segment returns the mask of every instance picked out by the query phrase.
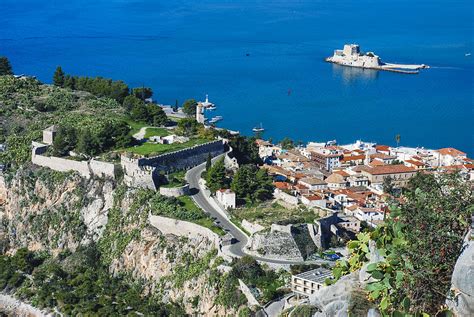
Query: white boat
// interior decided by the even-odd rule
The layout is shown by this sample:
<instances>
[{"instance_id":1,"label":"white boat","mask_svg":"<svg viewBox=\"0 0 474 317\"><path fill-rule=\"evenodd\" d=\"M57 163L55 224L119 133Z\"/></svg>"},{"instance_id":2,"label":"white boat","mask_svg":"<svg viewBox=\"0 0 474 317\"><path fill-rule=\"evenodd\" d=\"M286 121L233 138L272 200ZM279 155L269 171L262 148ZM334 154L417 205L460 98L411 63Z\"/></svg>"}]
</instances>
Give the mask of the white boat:
<instances>
[{"instance_id":1,"label":"white boat","mask_svg":"<svg viewBox=\"0 0 474 317\"><path fill-rule=\"evenodd\" d=\"M216 123L222 120L224 118L221 116L215 116L217 117L213 117L210 121L209 119L209 123Z\"/></svg>"},{"instance_id":2,"label":"white boat","mask_svg":"<svg viewBox=\"0 0 474 317\"><path fill-rule=\"evenodd\" d=\"M211 106L206 109L208 110L215 110L218 108L215 106Z\"/></svg>"},{"instance_id":3,"label":"white boat","mask_svg":"<svg viewBox=\"0 0 474 317\"><path fill-rule=\"evenodd\" d=\"M264 132L265 130L262 125L262 123L260 123L260 127L255 127L251 130L254 130L252 131L257 133L260 132Z\"/></svg>"}]
</instances>

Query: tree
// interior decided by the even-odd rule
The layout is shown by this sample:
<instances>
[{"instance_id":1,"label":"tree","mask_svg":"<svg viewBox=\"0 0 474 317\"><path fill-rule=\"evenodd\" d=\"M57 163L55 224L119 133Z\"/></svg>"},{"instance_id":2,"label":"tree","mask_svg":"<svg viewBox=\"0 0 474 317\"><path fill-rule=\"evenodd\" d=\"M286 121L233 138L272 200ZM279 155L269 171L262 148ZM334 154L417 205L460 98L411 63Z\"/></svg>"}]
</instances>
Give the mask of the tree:
<instances>
[{"instance_id":1,"label":"tree","mask_svg":"<svg viewBox=\"0 0 474 317\"><path fill-rule=\"evenodd\" d=\"M212 166L212 157L210 153L208 153L208 155L206 163L206 171L209 171Z\"/></svg>"},{"instance_id":2,"label":"tree","mask_svg":"<svg viewBox=\"0 0 474 317\"><path fill-rule=\"evenodd\" d=\"M388 194L393 196L394 194L395 186L393 182L393 178L390 176L388 176L383 179L383 191Z\"/></svg>"},{"instance_id":3,"label":"tree","mask_svg":"<svg viewBox=\"0 0 474 317\"><path fill-rule=\"evenodd\" d=\"M173 108L173 111L176 112L178 111L178 101L176 98L175 104Z\"/></svg>"},{"instance_id":4,"label":"tree","mask_svg":"<svg viewBox=\"0 0 474 317\"><path fill-rule=\"evenodd\" d=\"M288 150L294 148L294 141L287 137L284 138L284 139L280 141L280 144L283 149Z\"/></svg>"},{"instance_id":5,"label":"tree","mask_svg":"<svg viewBox=\"0 0 474 317\"><path fill-rule=\"evenodd\" d=\"M194 117L196 114L196 109L197 103L195 99L189 99L185 101L182 106L183 112L187 115L191 117Z\"/></svg>"},{"instance_id":6,"label":"tree","mask_svg":"<svg viewBox=\"0 0 474 317\"><path fill-rule=\"evenodd\" d=\"M75 78L74 76L66 75L65 78L64 83L64 87L73 90L75 89Z\"/></svg>"},{"instance_id":7,"label":"tree","mask_svg":"<svg viewBox=\"0 0 474 317\"><path fill-rule=\"evenodd\" d=\"M77 142L76 147L77 152L91 156L92 156L98 153L98 149L99 145L96 139L91 135L90 131L84 129L80 131Z\"/></svg>"},{"instance_id":8,"label":"tree","mask_svg":"<svg viewBox=\"0 0 474 317\"><path fill-rule=\"evenodd\" d=\"M230 146L232 147L234 156L235 156L239 164L252 164L261 165L263 162L259 155L259 150L254 138L249 138L241 136L237 136L230 140Z\"/></svg>"},{"instance_id":9,"label":"tree","mask_svg":"<svg viewBox=\"0 0 474 317\"><path fill-rule=\"evenodd\" d=\"M53 76L53 84L56 86L60 87L64 87L65 81L65 74L62 69L61 66L57 66Z\"/></svg>"},{"instance_id":10,"label":"tree","mask_svg":"<svg viewBox=\"0 0 474 317\"><path fill-rule=\"evenodd\" d=\"M153 93L152 88L148 87L142 87L138 88L133 88L132 91L132 95L142 100L143 101L152 97Z\"/></svg>"},{"instance_id":11,"label":"tree","mask_svg":"<svg viewBox=\"0 0 474 317\"><path fill-rule=\"evenodd\" d=\"M5 75L13 75L12 67L7 57L1 56L0 57L0 76Z\"/></svg>"},{"instance_id":12,"label":"tree","mask_svg":"<svg viewBox=\"0 0 474 317\"><path fill-rule=\"evenodd\" d=\"M122 105L126 111L130 113L132 109L136 106L139 106L144 105L144 102L140 99L133 95L128 95L130 96L125 97L123 102Z\"/></svg>"},{"instance_id":13,"label":"tree","mask_svg":"<svg viewBox=\"0 0 474 317\"><path fill-rule=\"evenodd\" d=\"M141 121L148 122L149 118L148 116L148 112L145 104L144 103L140 103L133 106L132 110L131 108L130 116L133 120L137 121Z\"/></svg>"},{"instance_id":14,"label":"tree","mask_svg":"<svg viewBox=\"0 0 474 317\"><path fill-rule=\"evenodd\" d=\"M254 199L258 201L264 201L272 198L273 196L274 187L272 179L268 174L266 170L264 169L259 169L256 174L256 177L257 187L253 194Z\"/></svg>"},{"instance_id":15,"label":"tree","mask_svg":"<svg viewBox=\"0 0 474 317\"><path fill-rule=\"evenodd\" d=\"M224 188L227 184L226 173L224 161L223 157L216 162L212 166L207 172L206 179L206 184L212 193L216 192L219 189Z\"/></svg>"},{"instance_id":16,"label":"tree","mask_svg":"<svg viewBox=\"0 0 474 317\"><path fill-rule=\"evenodd\" d=\"M395 136L396 144L397 142L397 147L399 147L399 145L401 138L400 134L398 134Z\"/></svg>"},{"instance_id":17,"label":"tree","mask_svg":"<svg viewBox=\"0 0 474 317\"><path fill-rule=\"evenodd\" d=\"M273 186L271 177L268 174L266 170L257 168L254 164L247 164L240 167L235 174L231 184L231 188L239 198L248 200L252 202L259 201L263 201L269 199L273 196Z\"/></svg>"},{"instance_id":18,"label":"tree","mask_svg":"<svg viewBox=\"0 0 474 317\"><path fill-rule=\"evenodd\" d=\"M67 125L63 126L59 126L55 137L53 143L53 155L63 156L68 155L69 151L74 149L77 142L76 129L72 127Z\"/></svg>"},{"instance_id":19,"label":"tree","mask_svg":"<svg viewBox=\"0 0 474 317\"><path fill-rule=\"evenodd\" d=\"M178 123L177 128L177 132L182 135L189 136L195 135L198 131L199 127L203 125L199 123L193 118L182 118Z\"/></svg>"},{"instance_id":20,"label":"tree","mask_svg":"<svg viewBox=\"0 0 474 317\"><path fill-rule=\"evenodd\" d=\"M167 124L168 123L168 119L165 113L161 107L156 104L152 103L146 106L147 112L147 122L155 126L163 126Z\"/></svg>"}]
</instances>

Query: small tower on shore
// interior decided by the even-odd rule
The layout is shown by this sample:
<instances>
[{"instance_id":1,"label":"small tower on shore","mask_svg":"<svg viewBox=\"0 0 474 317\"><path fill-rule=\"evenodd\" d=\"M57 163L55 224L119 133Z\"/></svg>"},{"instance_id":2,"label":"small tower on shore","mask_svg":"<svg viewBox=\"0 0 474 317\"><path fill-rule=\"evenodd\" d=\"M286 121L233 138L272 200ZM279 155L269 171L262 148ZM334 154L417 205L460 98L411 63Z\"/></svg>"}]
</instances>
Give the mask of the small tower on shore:
<instances>
[{"instance_id":1,"label":"small tower on shore","mask_svg":"<svg viewBox=\"0 0 474 317\"><path fill-rule=\"evenodd\" d=\"M204 124L205 120L204 113L204 109L202 103L198 102L196 106L196 120L199 124L200 123Z\"/></svg>"}]
</instances>

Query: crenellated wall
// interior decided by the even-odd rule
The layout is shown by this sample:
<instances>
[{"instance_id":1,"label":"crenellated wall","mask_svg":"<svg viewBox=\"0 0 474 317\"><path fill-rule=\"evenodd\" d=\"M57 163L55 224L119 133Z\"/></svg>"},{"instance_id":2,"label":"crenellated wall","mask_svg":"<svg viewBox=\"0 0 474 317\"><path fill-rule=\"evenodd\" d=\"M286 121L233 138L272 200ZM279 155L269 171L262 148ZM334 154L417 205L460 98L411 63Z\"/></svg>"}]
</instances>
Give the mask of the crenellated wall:
<instances>
[{"instance_id":1,"label":"crenellated wall","mask_svg":"<svg viewBox=\"0 0 474 317\"><path fill-rule=\"evenodd\" d=\"M214 157L220 154L224 153L224 144L222 140L217 140L185 149L148 158L140 158L137 162L139 166L151 166L163 171L172 171L186 169L193 167L202 163L208 158L209 152L213 158Z\"/></svg>"}]
</instances>

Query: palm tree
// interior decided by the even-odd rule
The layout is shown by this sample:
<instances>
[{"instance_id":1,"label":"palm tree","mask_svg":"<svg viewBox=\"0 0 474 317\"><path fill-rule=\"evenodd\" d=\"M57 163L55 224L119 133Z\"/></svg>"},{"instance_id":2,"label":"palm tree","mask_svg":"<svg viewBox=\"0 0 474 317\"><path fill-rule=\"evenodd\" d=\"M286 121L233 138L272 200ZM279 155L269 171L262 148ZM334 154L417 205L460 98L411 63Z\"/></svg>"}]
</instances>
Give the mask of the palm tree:
<instances>
[{"instance_id":1,"label":"palm tree","mask_svg":"<svg viewBox=\"0 0 474 317\"><path fill-rule=\"evenodd\" d=\"M399 145L401 138L400 134L398 134L395 136L396 144L397 142L397 147L399 147Z\"/></svg>"}]
</instances>

